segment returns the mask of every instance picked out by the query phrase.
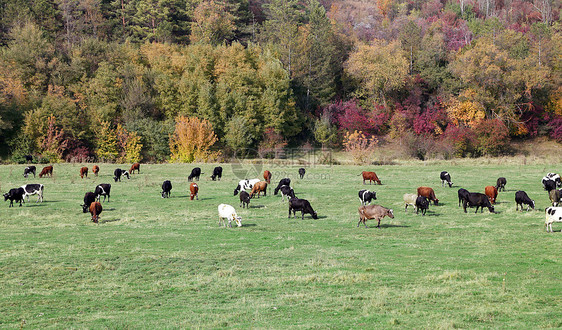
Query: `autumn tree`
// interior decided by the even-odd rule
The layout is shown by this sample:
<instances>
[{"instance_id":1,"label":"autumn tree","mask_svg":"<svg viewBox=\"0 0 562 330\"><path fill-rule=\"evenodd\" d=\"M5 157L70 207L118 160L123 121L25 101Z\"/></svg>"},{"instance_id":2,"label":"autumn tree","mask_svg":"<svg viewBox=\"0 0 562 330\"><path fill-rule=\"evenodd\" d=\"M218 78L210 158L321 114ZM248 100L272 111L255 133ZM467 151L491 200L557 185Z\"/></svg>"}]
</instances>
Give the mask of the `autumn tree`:
<instances>
[{"instance_id":1,"label":"autumn tree","mask_svg":"<svg viewBox=\"0 0 562 330\"><path fill-rule=\"evenodd\" d=\"M176 125L174 133L170 140L170 148L171 154L170 161L175 162L187 162L215 160L220 155L220 151L212 151L211 148L217 140L211 124L208 120L192 117L178 116L176 119Z\"/></svg>"},{"instance_id":2,"label":"autumn tree","mask_svg":"<svg viewBox=\"0 0 562 330\"><path fill-rule=\"evenodd\" d=\"M229 9L224 3L214 0L207 0L201 2L194 11L194 22L192 23L191 34L190 38L192 42L201 42L216 45L220 44L226 41L230 41L234 37L236 27L234 23L235 19L234 15L227 9Z\"/></svg>"}]
</instances>

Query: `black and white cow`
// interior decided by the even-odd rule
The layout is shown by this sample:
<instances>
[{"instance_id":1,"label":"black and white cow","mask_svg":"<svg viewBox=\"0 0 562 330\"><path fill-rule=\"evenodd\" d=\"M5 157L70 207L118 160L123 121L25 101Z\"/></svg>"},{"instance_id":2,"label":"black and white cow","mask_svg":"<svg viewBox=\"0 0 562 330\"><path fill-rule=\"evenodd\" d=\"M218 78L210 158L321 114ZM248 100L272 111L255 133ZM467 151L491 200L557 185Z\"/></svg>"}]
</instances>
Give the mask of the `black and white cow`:
<instances>
[{"instance_id":1,"label":"black and white cow","mask_svg":"<svg viewBox=\"0 0 562 330\"><path fill-rule=\"evenodd\" d=\"M218 166L213 169L213 173L211 177L211 178L214 182L218 178L219 182L220 181L222 177L222 173L223 169L221 166Z\"/></svg>"},{"instance_id":2,"label":"black and white cow","mask_svg":"<svg viewBox=\"0 0 562 330\"><path fill-rule=\"evenodd\" d=\"M458 198L459 206L461 206L461 202L462 202L468 199L468 197L469 191L463 188L460 188L458 191Z\"/></svg>"},{"instance_id":3,"label":"black and white cow","mask_svg":"<svg viewBox=\"0 0 562 330\"><path fill-rule=\"evenodd\" d=\"M521 206L521 210L523 210L523 204L527 204L527 211L528 211L530 206L533 210L535 208L535 204L534 200L531 200L525 191L518 191L515 193L516 209L517 211L520 205Z\"/></svg>"},{"instance_id":4,"label":"black and white cow","mask_svg":"<svg viewBox=\"0 0 562 330\"><path fill-rule=\"evenodd\" d=\"M92 192L86 192L84 198L84 204L80 204L83 208L83 213L88 213L91 202L92 203L96 201L96 195Z\"/></svg>"},{"instance_id":5,"label":"black and white cow","mask_svg":"<svg viewBox=\"0 0 562 330\"><path fill-rule=\"evenodd\" d=\"M97 201L100 201L100 196L104 196L104 203L107 195L107 197L108 203L110 200L110 196L111 184L98 184L100 185L96 186L94 193L96 197Z\"/></svg>"},{"instance_id":6,"label":"black and white cow","mask_svg":"<svg viewBox=\"0 0 562 330\"><path fill-rule=\"evenodd\" d=\"M22 202L24 202L24 196L25 192L23 188L19 187L20 188L14 188L9 190L9 192L4 194L5 201L10 200L10 204L9 207L13 207L13 202L15 201L20 203L20 207L22 206Z\"/></svg>"},{"instance_id":7,"label":"black and white cow","mask_svg":"<svg viewBox=\"0 0 562 330\"><path fill-rule=\"evenodd\" d=\"M169 198L171 193L172 187L171 181L167 180L163 182L162 187L162 194L161 192L162 198Z\"/></svg>"},{"instance_id":8,"label":"black and white cow","mask_svg":"<svg viewBox=\"0 0 562 330\"><path fill-rule=\"evenodd\" d=\"M361 202L361 205L365 205L370 204L372 200L376 200L376 192L372 192L368 190L360 190L358 194L359 194L359 198Z\"/></svg>"},{"instance_id":9,"label":"black and white cow","mask_svg":"<svg viewBox=\"0 0 562 330\"><path fill-rule=\"evenodd\" d=\"M192 169L191 173L188 177L188 181L191 182L192 182L194 178L198 181L199 181L200 177L201 174L205 174L201 172L201 168L197 167L196 167Z\"/></svg>"},{"instance_id":10,"label":"black and white cow","mask_svg":"<svg viewBox=\"0 0 562 330\"><path fill-rule=\"evenodd\" d=\"M491 213L496 213L494 210L494 206L492 206L489 199L487 195L480 193L468 193L467 199L465 200L464 200L463 204L464 212L467 213L467 209L466 211L467 206L473 207L477 207L476 208L475 214L476 212L477 214L478 208L481 208L481 214L483 211L483 207L487 207Z\"/></svg>"},{"instance_id":11,"label":"black and white cow","mask_svg":"<svg viewBox=\"0 0 562 330\"><path fill-rule=\"evenodd\" d=\"M283 203L285 200L285 196L289 197L286 199L290 200L290 198L294 198L295 196L294 190L290 186L284 185L280 187L282 198Z\"/></svg>"},{"instance_id":12,"label":"black and white cow","mask_svg":"<svg viewBox=\"0 0 562 330\"><path fill-rule=\"evenodd\" d=\"M283 185L290 186L290 182L291 182L290 178L284 178L282 179L281 179L278 185L275 189L274 191L274 195L277 195L279 190Z\"/></svg>"},{"instance_id":13,"label":"black and white cow","mask_svg":"<svg viewBox=\"0 0 562 330\"><path fill-rule=\"evenodd\" d=\"M545 209L546 214L545 225L545 227L547 232L553 232L552 225L555 222L562 222L562 207L549 207Z\"/></svg>"},{"instance_id":14,"label":"black and white cow","mask_svg":"<svg viewBox=\"0 0 562 330\"><path fill-rule=\"evenodd\" d=\"M114 172L114 178L115 182L120 181L121 181L121 176L124 176L128 178L126 179L130 179L130 175L128 171L117 168Z\"/></svg>"},{"instance_id":15,"label":"black and white cow","mask_svg":"<svg viewBox=\"0 0 562 330\"><path fill-rule=\"evenodd\" d=\"M34 166L29 166L24 169L24 171L23 175L26 179L31 172L34 176L35 179L36 174L36 167Z\"/></svg>"},{"instance_id":16,"label":"black and white cow","mask_svg":"<svg viewBox=\"0 0 562 330\"><path fill-rule=\"evenodd\" d=\"M40 201L43 202L43 194L44 188L43 184L27 184L20 187L24 189L24 198L27 197L27 201L29 202L29 196L37 194L38 196L36 203Z\"/></svg>"},{"instance_id":17,"label":"black and white cow","mask_svg":"<svg viewBox=\"0 0 562 330\"><path fill-rule=\"evenodd\" d=\"M416 199L415 205L416 207L416 214L418 214L419 210L422 210L422 216L425 216L426 212L429 207L429 201L426 197L422 196L418 196Z\"/></svg>"},{"instance_id":18,"label":"black and white cow","mask_svg":"<svg viewBox=\"0 0 562 330\"><path fill-rule=\"evenodd\" d=\"M549 192L556 189L556 182L553 180L548 180L544 181L543 179L543 184L544 190L545 190Z\"/></svg>"},{"instance_id":19,"label":"black and white cow","mask_svg":"<svg viewBox=\"0 0 562 330\"><path fill-rule=\"evenodd\" d=\"M252 189L254 185L258 182L260 182L260 179L243 179L245 180L240 180L238 185L237 186L234 191L234 196L236 196L240 190L247 190Z\"/></svg>"},{"instance_id":20,"label":"black and white cow","mask_svg":"<svg viewBox=\"0 0 562 330\"><path fill-rule=\"evenodd\" d=\"M448 187L452 187L453 183L451 180L450 174L446 171L442 171L440 174L440 178L442 182L442 186L444 186L445 182L450 186Z\"/></svg>"},{"instance_id":21,"label":"black and white cow","mask_svg":"<svg viewBox=\"0 0 562 330\"><path fill-rule=\"evenodd\" d=\"M317 214L313 209L310 204L308 200L303 199L299 199L295 197L296 198L291 198L289 201L289 214L288 218L291 218L291 211L293 211L293 215L296 219L296 211L301 211L301 217L304 221L304 214L306 213L311 214L312 218L314 219L318 219Z\"/></svg>"},{"instance_id":22,"label":"black and white cow","mask_svg":"<svg viewBox=\"0 0 562 330\"><path fill-rule=\"evenodd\" d=\"M542 183L546 191L546 188L545 183L550 180L554 181L556 185L556 187L558 187L562 186L562 181L560 175L559 175L555 173L547 173L547 175L543 177L542 182Z\"/></svg>"},{"instance_id":23,"label":"black and white cow","mask_svg":"<svg viewBox=\"0 0 562 330\"><path fill-rule=\"evenodd\" d=\"M250 196L250 194L245 191L240 191L239 197L240 201L240 205L243 209L244 207L249 208L249 204L251 199Z\"/></svg>"},{"instance_id":24,"label":"black and white cow","mask_svg":"<svg viewBox=\"0 0 562 330\"><path fill-rule=\"evenodd\" d=\"M298 172L299 174L300 179L303 179L306 172L305 168L299 168Z\"/></svg>"}]
</instances>

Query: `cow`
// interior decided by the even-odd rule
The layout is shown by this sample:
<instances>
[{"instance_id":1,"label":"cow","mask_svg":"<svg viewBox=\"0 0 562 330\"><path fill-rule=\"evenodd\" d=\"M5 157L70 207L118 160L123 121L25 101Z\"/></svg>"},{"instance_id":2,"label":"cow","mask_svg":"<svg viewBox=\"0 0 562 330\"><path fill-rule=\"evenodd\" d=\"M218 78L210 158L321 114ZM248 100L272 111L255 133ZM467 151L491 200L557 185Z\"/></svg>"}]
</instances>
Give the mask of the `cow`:
<instances>
[{"instance_id":1,"label":"cow","mask_svg":"<svg viewBox=\"0 0 562 330\"><path fill-rule=\"evenodd\" d=\"M94 193L96 196L97 201L100 201L100 196L104 196L104 203L107 195L107 199L108 203L110 200L110 196L111 184L98 184L100 185L96 186Z\"/></svg>"},{"instance_id":2,"label":"cow","mask_svg":"<svg viewBox=\"0 0 562 330\"><path fill-rule=\"evenodd\" d=\"M140 175L140 164L138 162L133 164L132 165L129 171L129 172L131 175L134 174L135 169Z\"/></svg>"},{"instance_id":3,"label":"cow","mask_svg":"<svg viewBox=\"0 0 562 330\"><path fill-rule=\"evenodd\" d=\"M260 193L263 192L263 195L266 196L267 194L267 182L265 181L260 181L253 185L250 195L251 198L254 198L257 192L257 198L261 197L260 196Z\"/></svg>"},{"instance_id":4,"label":"cow","mask_svg":"<svg viewBox=\"0 0 562 330\"><path fill-rule=\"evenodd\" d=\"M417 188L417 192L418 196L423 196L434 202L434 205L438 205L438 201L439 201L436 197L433 189L429 187L425 187L423 186Z\"/></svg>"},{"instance_id":5,"label":"cow","mask_svg":"<svg viewBox=\"0 0 562 330\"><path fill-rule=\"evenodd\" d=\"M213 169L213 173L211 177L211 178L214 182L218 178L219 182L220 181L222 177L222 173L223 169L221 166L218 166Z\"/></svg>"},{"instance_id":6,"label":"cow","mask_svg":"<svg viewBox=\"0 0 562 330\"><path fill-rule=\"evenodd\" d=\"M195 197L197 201L198 199L198 192L199 188L197 184L197 183L192 182L190 185L190 200L193 200Z\"/></svg>"},{"instance_id":7,"label":"cow","mask_svg":"<svg viewBox=\"0 0 562 330\"><path fill-rule=\"evenodd\" d=\"M310 204L308 200L304 199L299 199L295 197L289 200L289 214L288 218L291 218L291 211L293 211L293 214L296 219L296 211L301 211L301 217L303 221L304 219L304 214L306 213L311 214L312 218L314 219L318 219L317 214L313 209Z\"/></svg>"},{"instance_id":8,"label":"cow","mask_svg":"<svg viewBox=\"0 0 562 330\"><path fill-rule=\"evenodd\" d=\"M280 187L282 198L283 203L285 200L285 196L288 196L287 200L288 199L296 197L294 191L290 186L284 185Z\"/></svg>"},{"instance_id":9,"label":"cow","mask_svg":"<svg viewBox=\"0 0 562 330\"><path fill-rule=\"evenodd\" d=\"M99 167L100 166L94 165L92 169L92 172L96 175L94 176L98 176L99 168Z\"/></svg>"},{"instance_id":10,"label":"cow","mask_svg":"<svg viewBox=\"0 0 562 330\"><path fill-rule=\"evenodd\" d=\"M43 168L39 175L40 179L41 178L44 176L48 176L52 177L53 167L54 166L47 166Z\"/></svg>"},{"instance_id":11,"label":"cow","mask_svg":"<svg viewBox=\"0 0 562 330\"><path fill-rule=\"evenodd\" d=\"M24 189L24 198L27 197L27 201L29 202L29 196L37 194L38 196L36 203L41 202L43 202L43 194L44 188L43 184L27 184L20 187Z\"/></svg>"},{"instance_id":12,"label":"cow","mask_svg":"<svg viewBox=\"0 0 562 330\"><path fill-rule=\"evenodd\" d=\"M491 204L495 204L497 199L498 191L496 187L492 186L487 186L485 187L485 191L486 197L487 195L490 200Z\"/></svg>"},{"instance_id":13,"label":"cow","mask_svg":"<svg viewBox=\"0 0 562 330\"><path fill-rule=\"evenodd\" d=\"M243 209L244 207L249 208L249 204L251 199L249 194L245 191L241 191L239 195L240 203L240 205Z\"/></svg>"},{"instance_id":14,"label":"cow","mask_svg":"<svg viewBox=\"0 0 562 330\"><path fill-rule=\"evenodd\" d=\"M414 211L418 210L417 209L416 202L418 195L416 194L405 193L403 196L403 200L405 204L405 212L407 212L407 208L410 204L411 205L414 207Z\"/></svg>"},{"instance_id":15,"label":"cow","mask_svg":"<svg viewBox=\"0 0 562 330\"><path fill-rule=\"evenodd\" d=\"M33 156L31 155L25 155L26 162L29 163L33 161Z\"/></svg>"},{"instance_id":16,"label":"cow","mask_svg":"<svg viewBox=\"0 0 562 330\"><path fill-rule=\"evenodd\" d=\"M86 192L84 198L84 204L81 204L81 205L83 209L83 213L87 213L91 204L91 203L96 202L96 195L92 192Z\"/></svg>"},{"instance_id":17,"label":"cow","mask_svg":"<svg viewBox=\"0 0 562 330\"><path fill-rule=\"evenodd\" d=\"M505 186L507 182L506 178L504 177L499 177L497 180L496 185L497 186L495 186L498 191L498 192L503 190L504 192L505 190Z\"/></svg>"},{"instance_id":18,"label":"cow","mask_svg":"<svg viewBox=\"0 0 562 330\"><path fill-rule=\"evenodd\" d=\"M234 191L234 196L236 196L240 190L243 190L252 189L255 183L260 182L260 179L253 179L247 180L249 179L243 179L245 180L240 180L237 186Z\"/></svg>"},{"instance_id":19,"label":"cow","mask_svg":"<svg viewBox=\"0 0 562 330\"><path fill-rule=\"evenodd\" d=\"M549 192L556 189L556 182L553 180L546 180L548 181L543 181L543 186L545 191Z\"/></svg>"},{"instance_id":20,"label":"cow","mask_svg":"<svg viewBox=\"0 0 562 330\"><path fill-rule=\"evenodd\" d=\"M99 217L103 209L101 203L97 201L96 201L92 203L91 202L89 209L90 213L92 217L91 219L94 223L98 223L99 221Z\"/></svg>"},{"instance_id":21,"label":"cow","mask_svg":"<svg viewBox=\"0 0 562 330\"><path fill-rule=\"evenodd\" d=\"M391 217L389 218L394 218L393 210L378 205L372 204L374 205L368 205L360 206L358 210L360 218L357 227L362 223L367 229L366 220L370 219L374 219L378 221L377 228L380 228L380 221L386 216Z\"/></svg>"},{"instance_id":22,"label":"cow","mask_svg":"<svg viewBox=\"0 0 562 330\"><path fill-rule=\"evenodd\" d=\"M562 181L560 175L555 173L547 173L547 175L543 177L542 182L544 187L546 181L547 181L551 180L555 182L556 186L556 187L560 187L562 185Z\"/></svg>"},{"instance_id":23,"label":"cow","mask_svg":"<svg viewBox=\"0 0 562 330\"><path fill-rule=\"evenodd\" d=\"M114 182L121 181L121 176L126 176L128 180L129 178L130 180L130 176L128 171L117 168L114 172Z\"/></svg>"},{"instance_id":24,"label":"cow","mask_svg":"<svg viewBox=\"0 0 562 330\"><path fill-rule=\"evenodd\" d=\"M228 225L231 229L232 227L232 221L235 221L238 227L242 226L241 220L243 219L239 216L238 216L235 210L231 205L225 204L221 204L218 206L219 222L219 226L222 226L222 224L227 225L225 221L223 220L227 219L228 221Z\"/></svg>"},{"instance_id":25,"label":"cow","mask_svg":"<svg viewBox=\"0 0 562 330\"><path fill-rule=\"evenodd\" d=\"M299 174L300 179L303 179L305 175L306 171L305 168L299 168L298 172Z\"/></svg>"},{"instance_id":26,"label":"cow","mask_svg":"<svg viewBox=\"0 0 562 330\"><path fill-rule=\"evenodd\" d=\"M461 206L461 202L465 200L467 200L469 192L469 191L463 188L460 188L458 191L458 197L459 207Z\"/></svg>"},{"instance_id":27,"label":"cow","mask_svg":"<svg viewBox=\"0 0 562 330\"><path fill-rule=\"evenodd\" d=\"M26 179L31 172L34 176L35 179L36 175L36 167L34 166L29 166L24 169L24 171L23 175Z\"/></svg>"},{"instance_id":28,"label":"cow","mask_svg":"<svg viewBox=\"0 0 562 330\"><path fill-rule=\"evenodd\" d=\"M279 190L283 185L290 186L290 182L291 182L290 178L284 178L280 180L278 186L276 187L274 191L274 195L277 195Z\"/></svg>"},{"instance_id":29,"label":"cow","mask_svg":"<svg viewBox=\"0 0 562 330\"><path fill-rule=\"evenodd\" d=\"M562 207L549 207L545 209L546 216L545 223L546 231L549 232L553 232L552 225L555 222L562 222Z\"/></svg>"},{"instance_id":30,"label":"cow","mask_svg":"<svg viewBox=\"0 0 562 330\"><path fill-rule=\"evenodd\" d=\"M198 181L199 181L200 177L201 174L205 174L201 172L201 168L197 167L196 167L192 169L191 173L188 177L188 181L191 182L192 182L194 178Z\"/></svg>"},{"instance_id":31,"label":"cow","mask_svg":"<svg viewBox=\"0 0 562 330\"><path fill-rule=\"evenodd\" d=\"M162 190L161 194L162 198L169 198L171 193L172 187L171 181L167 180L165 180L162 185Z\"/></svg>"},{"instance_id":32,"label":"cow","mask_svg":"<svg viewBox=\"0 0 562 330\"><path fill-rule=\"evenodd\" d=\"M523 204L527 204L527 211L528 211L530 206L533 210L535 208L535 204L534 200L531 200L525 191L518 191L515 193L516 211L517 211L519 206L521 206L521 211L523 211Z\"/></svg>"},{"instance_id":33,"label":"cow","mask_svg":"<svg viewBox=\"0 0 562 330\"><path fill-rule=\"evenodd\" d=\"M422 210L422 216L425 216L425 214L427 210L429 207L429 201L426 197L422 196L417 196L415 204L416 206L416 214L418 214L418 210Z\"/></svg>"},{"instance_id":34,"label":"cow","mask_svg":"<svg viewBox=\"0 0 562 330\"><path fill-rule=\"evenodd\" d=\"M451 180L450 174L446 171L442 171L440 174L440 178L442 182L442 186L444 186L445 182L450 186L448 187L452 187L453 183Z\"/></svg>"},{"instance_id":35,"label":"cow","mask_svg":"<svg viewBox=\"0 0 562 330\"><path fill-rule=\"evenodd\" d=\"M466 211L467 206L472 207L476 206L476 210L475 213L477 213L479 207L480 209L481 207L481 213L483 212L483 208L486 207L489 209L490 213L496 213L494 210L494 206L491 205L489 198L485 194L479 193L469 193L466 200L464 200L463 205L464 212L467 213L467 209Z\"/></svg>"},{"instance_id":36,"label":"cow","mask_svg":"<svg viewBox=\"0 0 562 330\"><path fill-rule=\"evenodd\" d=\"M80 177L83 179L85 175L87 178L88 172L88 167L82 167L80 170Z\"/></svg>"},{"instance_id":37,"label":"cow","mask_svg":"<svg viewBox=\"0 0 562 330\"><path fill-rule=\"evenodd\" d=\"M556 189L554 189L549 191L549 198L553 206L555 207L559 205L561 196L560 191Z\"/></svg>"},{"instance_id":38,"label":"cow","mask_svg":"<svg viewBox=\"0 0 562 330\"><path fill-rule=\"evenodd\" d=\"M22 202L24 202L24 198L25 192L23 188L19 187L20 188L14 188L9 190L9 192L4 194L5 201L10 200L10 204L9 207L13 207L13 202L15 201L20 203L20 207L22 206Z\"/></svg>"},{"instance_id":39,"label":"cow","mask_svg":"<svg viewBox=\"0 0 562 330\"><path fill-rule=\"evenodd\" d=\"M370 204L372 200L376 200L376 192L372 192L368 190L360 190L358 194L360 199L361 205L367 205L367 203Z\"/></svg>"},{"instance_id":40,"label":"cow","mask_svg":"<svg viewBox=\"0 0 562 330\"><path fill-rule=\"evenodd\" d=\"M265 170L263 174L264 179L269 185L271 180L272 175L270 171L266 170Z\"/></svg>"},{"instance_id":41,"label":"cow","mask_svg":"<svg viewBox=\"0 0 562 330\"><path fill-rule=\"evenodd\" d=\"M368 180L370 185L372 181L376 183L377 184L382 185L381 181L380 181L375 172L371 172L363 171L361 175L362 175L363 179L363 184L366 184L365 181Z\"/></svg>"}]
</instances>

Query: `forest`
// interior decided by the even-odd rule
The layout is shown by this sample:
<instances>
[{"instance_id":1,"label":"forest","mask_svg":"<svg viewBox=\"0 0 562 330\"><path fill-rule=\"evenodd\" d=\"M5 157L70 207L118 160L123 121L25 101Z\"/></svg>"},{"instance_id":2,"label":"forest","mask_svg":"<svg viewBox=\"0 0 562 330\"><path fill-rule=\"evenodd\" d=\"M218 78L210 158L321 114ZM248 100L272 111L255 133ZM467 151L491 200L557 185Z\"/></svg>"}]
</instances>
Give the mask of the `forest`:
<instances>
[{"instance_id":1,"label":"forest","mask_svg":"<svg viewBox=\"0 0 562 330\"><path fill-rule=\"evenodd\" d=\"M40 162L82 161L147 162L219 160L232 155L261 156L276 148L335 148L372 147L384 141L400 141L414 158L495 156L511 152L510 141L544 136L562 143L562 28L560 18L561 2L552 0L135 0L0 0L0 157L7 162L23 162L29 153Z\"/></svg>"}]
</instances>

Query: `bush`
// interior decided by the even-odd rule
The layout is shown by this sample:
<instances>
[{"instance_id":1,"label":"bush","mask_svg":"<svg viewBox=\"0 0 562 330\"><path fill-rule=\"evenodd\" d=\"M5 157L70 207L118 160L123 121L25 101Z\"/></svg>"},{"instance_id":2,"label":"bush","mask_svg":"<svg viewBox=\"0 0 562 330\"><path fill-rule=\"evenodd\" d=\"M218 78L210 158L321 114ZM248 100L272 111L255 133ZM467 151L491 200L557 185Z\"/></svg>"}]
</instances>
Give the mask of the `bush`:
<instances>
[{"instance_id":1,"label":"bush","mask_svg":"<svg viewBox=\"0 0 562 330\"><path fill-rule=\"evenodd\" d=\"M346 132L343 144L346 151L350 153L353 159L356 164L370 164L372 161L374 151L378 141L374 136L368 137L360 131L357 130L352 133Z\"/></svg>"},{"instance_id":2,"label":"bush","mask_svg":"<svg viewBox=\"0 0 562 330\"><path fill-rule=\"evenodd\" d=\"M476 137L474 132L470 128L466 127L460 127L453 124L449 124L446 129L443 136L443 141L453 147L453 155L456 157L466 157L477 156L478 152L476 149Z\"/></svg>"},{"instance_id":3,"label":"bush","mask_svg":"<svg viewBox=\"0 0 562 330\"><path fill-rule=\"evenodd\" d=\"M476 134L477 145L477 149L481 154L493 156L497 156L501 154L507 153L510 151L509 146L510 139L509 130L505 124L500 119L488 119L484 120L481 120L476 126L474 130Z\"/></svg>"}]
</instances>

